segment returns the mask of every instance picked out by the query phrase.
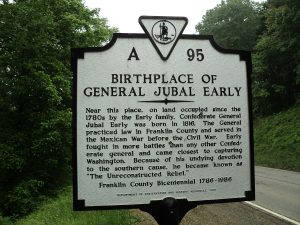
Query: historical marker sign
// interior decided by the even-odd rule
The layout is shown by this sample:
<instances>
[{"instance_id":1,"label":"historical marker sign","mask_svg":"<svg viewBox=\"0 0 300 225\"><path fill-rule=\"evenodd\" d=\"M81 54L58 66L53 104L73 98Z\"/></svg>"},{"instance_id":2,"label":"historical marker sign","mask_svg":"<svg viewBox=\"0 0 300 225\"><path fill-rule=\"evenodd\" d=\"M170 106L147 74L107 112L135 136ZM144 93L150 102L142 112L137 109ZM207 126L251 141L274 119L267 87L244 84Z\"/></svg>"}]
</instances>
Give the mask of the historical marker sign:
<instances>
[{"instance_id":1,"label":"historical marker sign","mask_svg":"<svg viewBox=\"0 0 300 225\"><path fill-rule=\"evenodd\" d=\"M111 207L136 207L169 197L202 203L253 200L254 196L253 151L250 89L251 57L249 52L223 49L216 45L212 36L190 35L181 35L188 19L179 17L145 17L140 17L140 22L146 34L115 34L111 42L106 46L97 48L73 49L72 54L74 106L73 111L73 131L74 147L73 151L74 179L74 208L78 210Z\"/></svg>"}]
</instances>

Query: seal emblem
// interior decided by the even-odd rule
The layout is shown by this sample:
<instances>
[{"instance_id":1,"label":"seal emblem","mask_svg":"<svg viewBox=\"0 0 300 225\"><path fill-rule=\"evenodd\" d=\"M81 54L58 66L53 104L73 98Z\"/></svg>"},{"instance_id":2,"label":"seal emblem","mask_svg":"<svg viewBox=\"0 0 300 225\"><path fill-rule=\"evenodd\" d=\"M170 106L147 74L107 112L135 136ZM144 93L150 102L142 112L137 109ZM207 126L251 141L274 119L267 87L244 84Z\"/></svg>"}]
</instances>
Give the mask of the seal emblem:
<instances>
[{"instance_id":1,"label":"seal emblem","mask_svg":"<svg viewBox=\"0 0 300 225\"><path fill-rule=\"evenodd\" d=\"M176 29L175 27L170 21L166 20L159 20L153 25L152 30L152 35L155 41L162 44L167 44L172 42L176 37Z\"/></svg>"}]
</instances>

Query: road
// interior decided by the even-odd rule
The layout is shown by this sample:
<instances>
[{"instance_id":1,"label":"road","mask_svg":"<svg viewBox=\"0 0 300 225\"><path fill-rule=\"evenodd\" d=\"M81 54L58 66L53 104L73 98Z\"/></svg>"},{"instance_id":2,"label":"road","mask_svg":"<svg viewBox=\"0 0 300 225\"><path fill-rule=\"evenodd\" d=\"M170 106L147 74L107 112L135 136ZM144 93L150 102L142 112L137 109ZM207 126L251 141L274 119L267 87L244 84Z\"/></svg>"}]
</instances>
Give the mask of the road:
<instances>
[{"instance_id":1,"label":"road","mask_svg":"<svg viewBox=\"0 0 300 225\"><path fill-rule=\"evenodd\" d=\"M255 167L256 189L256 201L252 202L253 203L268 209L276 213L300 222L300 173L263 167ZM288 221L256 208L244 203L222 203L224 204L203 205L189 211L183 219L180 225L260 225L286 225L295 224ZM139 214L143 219L139 225L155 225L157 224L150 215L140 211L135 213Z\"/></svg>"},{"instance_id":2,"label":"road","mask_svg":"<svg viewBox=\"0 0 300 225\"><path fill-rule=\"evenodd\" d=\"M253 203L268 209L292 219L300 222L300 173L288 171L255 166L256 192L256 199Z\"/></svg>"},{"instance_id":3,"label":"road","mask_svg":"<svg viewBox=\"0 0 300 225\"><path fill-rule=\"evenodd\" d=\"M201 205L194 209L189 211L185 216L179 225L290 225L294 224L276 217L255 208L244 203L221 203L223 204ZM135 210L132 215L138 216L142 220L136 225L157 225L156 221L147 213Z\"/></svg>"}]
</instances>

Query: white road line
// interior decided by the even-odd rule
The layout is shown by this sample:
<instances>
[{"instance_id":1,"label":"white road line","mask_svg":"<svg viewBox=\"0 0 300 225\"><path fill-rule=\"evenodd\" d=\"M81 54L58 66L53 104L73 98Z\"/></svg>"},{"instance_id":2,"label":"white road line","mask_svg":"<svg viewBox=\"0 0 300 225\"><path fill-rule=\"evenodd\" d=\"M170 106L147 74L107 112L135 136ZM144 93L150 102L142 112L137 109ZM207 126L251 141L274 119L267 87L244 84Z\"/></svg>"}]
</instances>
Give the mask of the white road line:
<instances>
[{"instance_id":1,"label":"white road line","mask_svg":"<svg viewBox=\"0 0 300 225\"><path fill-rule=\"evenodd\" d=\"M300 223L294 220L289 218L277 213L263 207L255 204L251 202L245 201L245 203L249 205L264 211L275 216L287 221L288 222L292 223L296 225L300 225Z\"/></svg>"}]
</instances>

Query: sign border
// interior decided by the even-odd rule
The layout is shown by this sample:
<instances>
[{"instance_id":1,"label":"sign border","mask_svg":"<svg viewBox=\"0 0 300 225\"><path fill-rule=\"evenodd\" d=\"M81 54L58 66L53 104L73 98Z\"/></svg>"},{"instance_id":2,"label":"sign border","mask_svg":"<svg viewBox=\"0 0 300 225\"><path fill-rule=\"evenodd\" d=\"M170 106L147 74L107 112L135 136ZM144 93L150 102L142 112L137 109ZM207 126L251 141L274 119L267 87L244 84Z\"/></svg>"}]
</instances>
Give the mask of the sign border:
<instances>
[{"instance_id":1,"label":"sign border","mask_svg":"<svg viewBox=\"0 0 300 225\"><path fill-rule=\"evenodd\" d=\"M73 179L73 210L76 211L97 210L110 209L125 209L140 208L146 211L152 206L150 205L158 201L152 201L148 204L119 205L89 206L85 206L85 200L79 199L78 198L77 150L77 63L78 59L84 59L84 53L93 52L100 52L105 51L112 47L116 43L117 39L128 38L150 39L146 34L138 33L114 33L110 42L106 45L102 47L72 48L71 51L71 69L73 74L72 93L72 157ZM241 198L218 199L212 200L188 201L185 199L176 199L182 201L186 201L189 206L193 206L203 204L209 204L233 202L248 201L255 200L255 189L254 166L254 149L253 126L252 101L251 84L252 63L251 62L251 52L242 50L225 49L219 46L214 40L212 35L197 35L183 34L177 39L204 40L208 40L214 49L223 54L236 54L240 56L240 61L246 61L246 70L248 94L249 133L250 153L250 186L251 190L245 192L245 197Z\"/></svg>"}]
</instances>

